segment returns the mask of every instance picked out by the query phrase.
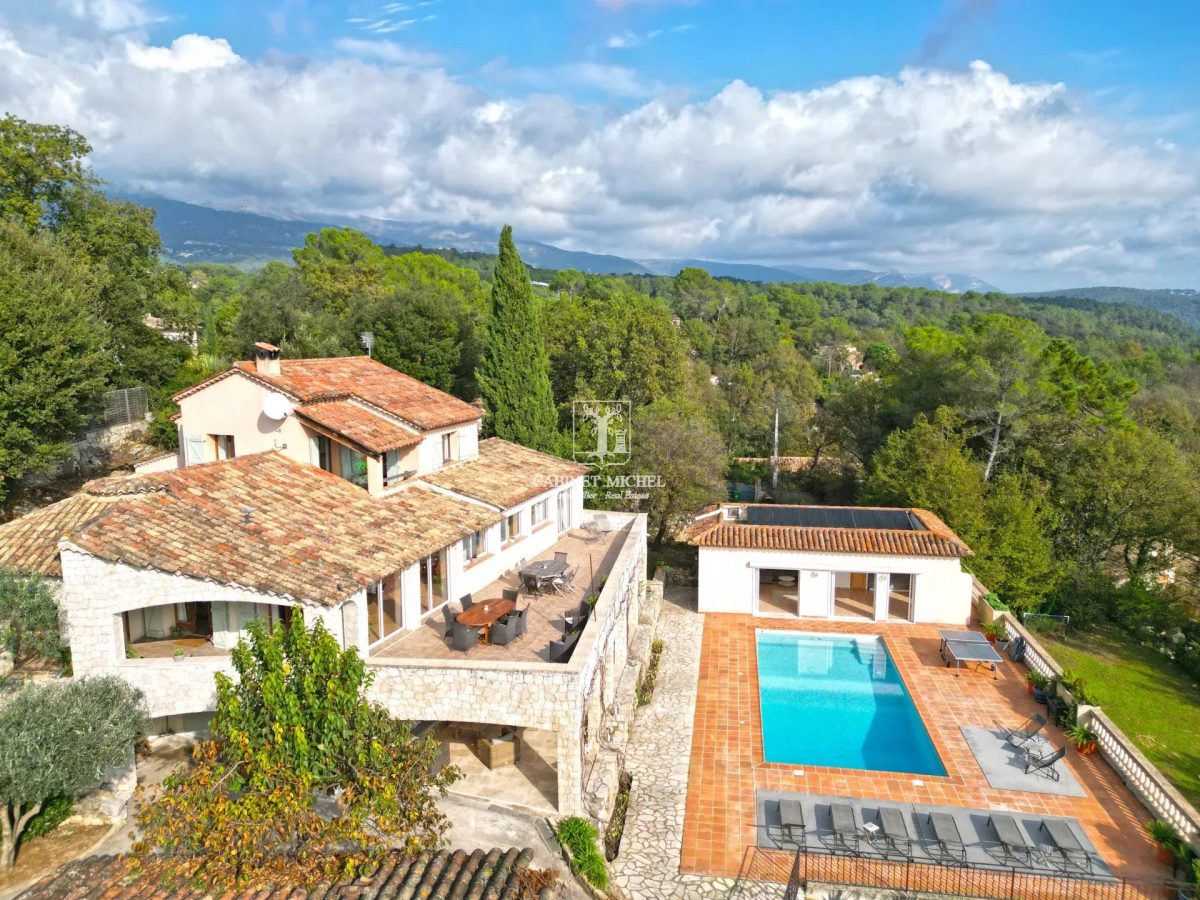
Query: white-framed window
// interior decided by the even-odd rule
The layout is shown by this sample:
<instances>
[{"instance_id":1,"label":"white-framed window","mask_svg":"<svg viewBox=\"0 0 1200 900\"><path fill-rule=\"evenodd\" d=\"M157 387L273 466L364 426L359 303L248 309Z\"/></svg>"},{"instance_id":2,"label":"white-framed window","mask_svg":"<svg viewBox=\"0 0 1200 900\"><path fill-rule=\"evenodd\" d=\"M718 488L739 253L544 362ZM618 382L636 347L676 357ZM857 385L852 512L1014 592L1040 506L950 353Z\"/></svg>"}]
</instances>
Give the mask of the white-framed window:
<instances>
[{"instance_id":1,"label":"white-framed window","mask_svg":"<svg viewBox=\"0 0 1200 900\"><path fill-rule=\"evenodd\" d=\"M403 473L401 469L401 451L397 449L384 452L384 482L385 486L403 479Z\"/></svg>"},{"instance_id":2,"label":"white-framed window","mask_svg":"<svg viewBox=\"0 0 1200 900\"><path fill-rule=\"evenodd\" d=\"M520 513L515 513L502 519L501 524L501 542L507 542L515 539L521 536L520 519Z\"/></svg>"},{"instance_id":3,"label":"white-framed window","mask_svg":"<svg viewBox=\"0 0 1200 900\"><path fill-rule=\"evenodd\" d=\"M469 535L463 539L463 545L464 557L466 561L472 561L483 555L486 551L486 529L482 529Z\"/></svg>"},{"instance_id":4,"label":"white-framed window","mask_svg":"<svg viewBox=\"0 0 1200 900\"><path fill-rule=\"evenodd\" d=\"M453 461L453 433L447 433L442 435L441 439L442 459L443 464Z\"/></svg>"},{"instance_id":5,"label":"white-framed window","mask_svg":"<svg viewBox=\"0 0 1200 900\"><path fill-rule=\"evenodd\" d=\"M549 515L549 499L545 498L532 505L530 509L531 513L531 525L536 526L548 519Z\"/></svg>"},{"instance_id":6,"label":"white-framed window","mask_svg":"<svg viewBox=\"0 0 1200 900\"><path fill-rule=\"evenodd\" d=\"M215 450L215 459L222 460L234 458L236 454L235 449L234 437L231 435L209 435Z\"/></svg>"}]
</instances>

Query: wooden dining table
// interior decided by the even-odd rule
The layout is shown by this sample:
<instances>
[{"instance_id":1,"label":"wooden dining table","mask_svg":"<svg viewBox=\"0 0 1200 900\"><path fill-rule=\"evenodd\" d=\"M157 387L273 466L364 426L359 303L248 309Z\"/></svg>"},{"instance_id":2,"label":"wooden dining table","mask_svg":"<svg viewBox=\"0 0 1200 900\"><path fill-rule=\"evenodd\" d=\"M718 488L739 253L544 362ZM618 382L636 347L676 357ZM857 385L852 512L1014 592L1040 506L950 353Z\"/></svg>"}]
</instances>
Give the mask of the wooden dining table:
<instances>
[{"instance_id":1,"label":"wooden dining table","mask_svg":"<svg viewBox=\"0 0 1200 900\"><path fill-rule=\"evenodd\" d=\"M516 603L512 600L498 598L475 602L469 609L458 614L455 620L459 623L471 627L477 627L481 629L483 643L488 645L490 628L495 622L515 609Z\"/></svg>"}]
</instances>

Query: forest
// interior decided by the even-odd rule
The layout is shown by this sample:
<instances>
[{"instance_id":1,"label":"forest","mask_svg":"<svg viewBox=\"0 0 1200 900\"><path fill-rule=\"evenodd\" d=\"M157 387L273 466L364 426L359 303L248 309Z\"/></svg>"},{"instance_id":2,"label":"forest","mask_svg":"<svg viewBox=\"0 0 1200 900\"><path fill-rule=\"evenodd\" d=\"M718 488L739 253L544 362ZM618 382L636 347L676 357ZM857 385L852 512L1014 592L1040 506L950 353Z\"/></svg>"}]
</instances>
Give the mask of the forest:
<instances>
[{"instance_id":1,"label":"forest","mask_svg":"<svg viewBox=\"0 0 1200 900\"><path fill-rule=\"evenodd\" d=\"M1069 614L1080 626L1105 621L1177 636L1175 659L1200 675L1195 583L1200 534L1196 503L1200 458L1200 335L1173 317L1150 309L1066 297L1046 298L833 284L763 284L715 278L696 268L667 276L595 276L576 271L538 272L533 287L509 240L509 257L382 247L348 228L310 233L290 264L274 262L251 274L218 265L176 266L161 262L150 210L110 199L86 165L87 142L73 131L9 118L0 120L0 157L8 173L0 189L0 492L54 461L112 387L145 384L154 400L153 439L168 447L174 439L170 395L249 355L253 341L271 341L292 357L362 354L360 335L373 333L373 355L386 364L471 401L501 381L530 386L526 419L543 423L526 440L551 452L568 453L572 400L622 398L633 405L633 470L662 476L665 487L641 501L658 542L669 541L697 508L726 496L729 476L766 477L765 467L734 460L771 456L778 421L779 455L805 459L785 486L819 501L930 507L976 550L968 565L1003 603L1020 610ZM145 325L146 315L199 336L196 352ZM519 317L500 318L501 296L522 296ZM486 423L495 434L511 435L493 408Z\"/></svg>"}]
</instances>

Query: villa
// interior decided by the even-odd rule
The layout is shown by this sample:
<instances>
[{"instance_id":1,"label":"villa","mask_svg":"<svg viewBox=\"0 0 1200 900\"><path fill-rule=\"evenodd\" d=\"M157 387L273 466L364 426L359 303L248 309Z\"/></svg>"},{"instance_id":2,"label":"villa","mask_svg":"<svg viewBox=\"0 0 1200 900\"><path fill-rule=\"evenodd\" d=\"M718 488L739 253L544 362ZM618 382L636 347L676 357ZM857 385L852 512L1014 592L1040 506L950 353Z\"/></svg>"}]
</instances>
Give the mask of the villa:
<instances>
[{"instance_id":1,"label":"villa","mask_svg":"<svg viewBox=\"0 0 1200 900\"><path fill-rule=\"evenodd\" d=\"M967 624L971 616L973 578L960 564L973 552L945 523L928 510L855 507L799 506L729 503L706 510L695 519L689 539L699 552L699 611L705 612L747 613L762 616L890 622Z\"/></svg>"},{"instance_id":2,"label":"villa","mask_svg":"<svg viewBox=\"0 0 1200 900\"><path fill-rule=\"evenodd\" d=\"M149 461L133 474L90 481L78 495L0 527L0 564L54 580L63 606L75 675L115 674L144 691L157 732L202 732L215 705L215 672L231 672L230 653L253 619L272 627L289 622L297 609L368 660L374 699L443 740L448 757L469 773L461 790L548 812L580 813L589 795L602 807L610 792L602 743L627 716L638 669L629 648L648 643L652 611L645 609L646 518L627 513L584 514L582 466L498 439L479 439L482 410L365 357L282 360L277 347L259 343L254 361L243 362L177 395L180 452ZM448 636L452 616L471 604L525 613L523 634L502 640L496 616L484 615L470 645L455 650ZM521 570L536 562L558 563L563 576L539 591L522 584Z\"/></svg>"}]
</instances>

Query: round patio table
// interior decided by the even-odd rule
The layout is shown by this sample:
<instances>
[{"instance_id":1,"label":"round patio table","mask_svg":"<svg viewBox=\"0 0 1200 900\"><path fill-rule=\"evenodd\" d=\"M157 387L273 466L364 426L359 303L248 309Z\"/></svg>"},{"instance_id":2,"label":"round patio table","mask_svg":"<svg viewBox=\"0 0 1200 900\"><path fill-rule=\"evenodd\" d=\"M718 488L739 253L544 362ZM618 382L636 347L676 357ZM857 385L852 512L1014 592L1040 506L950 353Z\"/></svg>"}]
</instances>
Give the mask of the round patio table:
<instances>
[{"instance_id":1,"label":"round patio table","mask_svg":"<svg viewBox=\"0 0 1200 900\"><path fill-rule=\"evenodd\" d=\"M482 639L484 644L488 644L490 628L495 622L515 609L516 605L514 601L506 599L491 599L484 601L476 602L468 609L458 614L456 619L458 623L472 627L479 627L482 631Z\"/></svg>"}]
</instances>

